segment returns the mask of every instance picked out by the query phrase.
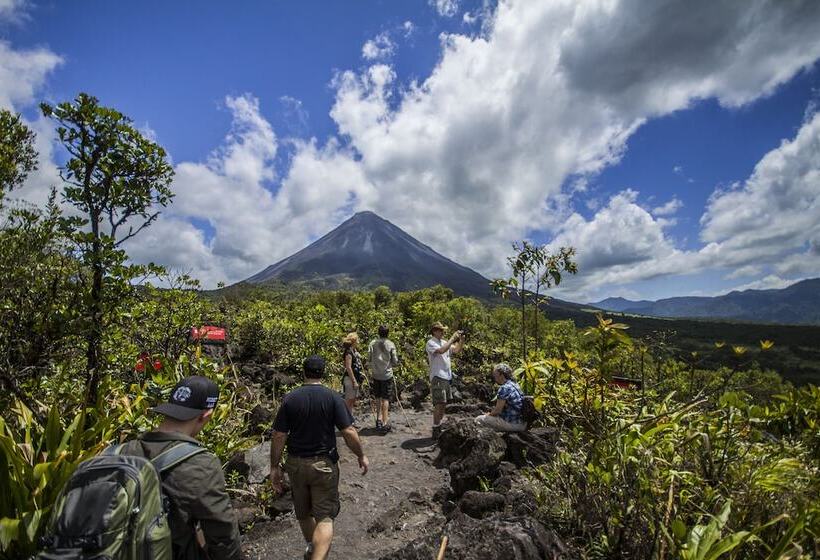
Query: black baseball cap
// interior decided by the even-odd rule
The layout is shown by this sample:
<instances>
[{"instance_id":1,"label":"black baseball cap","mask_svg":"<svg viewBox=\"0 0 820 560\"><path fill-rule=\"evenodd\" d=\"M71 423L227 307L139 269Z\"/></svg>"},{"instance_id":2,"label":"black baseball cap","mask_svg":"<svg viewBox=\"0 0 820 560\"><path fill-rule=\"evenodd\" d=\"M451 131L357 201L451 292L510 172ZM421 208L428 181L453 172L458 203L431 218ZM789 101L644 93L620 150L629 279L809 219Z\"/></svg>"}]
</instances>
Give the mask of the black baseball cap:
<instances>
[{"instance_id":1,"label":"black baseball cap","mask_svg":"<svg viewBox=\"0 0 820 560\"><path fill-rule=\"evenodd\" d=\"M303 368L306 374L313 374L313 376L321 377L324 373L326 364L325 359L318 355L312 355L305 360L303 364Z\"/></svg>"},{"instance_id":2,"label":"black baseball cap","mask_svg":"<svg viewBox=\"0 0 820 560\"><path fill-rule=\"evenodd\" d=\"M184 421L190 420L200 415L203 411L216 408L219 391L218 386L211 380L202 376L188 376L176 384L167 403L160 404L150 410L177 420Z\"/></svg>"}]
</instances>

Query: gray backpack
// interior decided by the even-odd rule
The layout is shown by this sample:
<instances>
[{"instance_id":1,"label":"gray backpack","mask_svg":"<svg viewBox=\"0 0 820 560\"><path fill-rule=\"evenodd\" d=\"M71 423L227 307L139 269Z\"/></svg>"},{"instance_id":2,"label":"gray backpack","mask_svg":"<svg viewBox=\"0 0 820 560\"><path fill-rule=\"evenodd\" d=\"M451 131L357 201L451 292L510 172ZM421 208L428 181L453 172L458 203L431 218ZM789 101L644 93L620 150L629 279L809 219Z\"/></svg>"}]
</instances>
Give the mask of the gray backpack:
<instances>
[{"instance_id":1,"label":"gray backpack","mask_svg":"<svg viewBox=\"0 0 820 560\"><path fill-rule=\"evenodd\" d=\"M170 529L168 523L168 498L162 494L161 474L206 449L193 443L180 442L151 460L138 456L121 454L124 444L110 447L97 456L81 463L72 475L56 501L47 534L43 539L44 550L35 557L39 560L134 560L138 559L171 560L173 555Z\"/></svg>"}]
</instances>

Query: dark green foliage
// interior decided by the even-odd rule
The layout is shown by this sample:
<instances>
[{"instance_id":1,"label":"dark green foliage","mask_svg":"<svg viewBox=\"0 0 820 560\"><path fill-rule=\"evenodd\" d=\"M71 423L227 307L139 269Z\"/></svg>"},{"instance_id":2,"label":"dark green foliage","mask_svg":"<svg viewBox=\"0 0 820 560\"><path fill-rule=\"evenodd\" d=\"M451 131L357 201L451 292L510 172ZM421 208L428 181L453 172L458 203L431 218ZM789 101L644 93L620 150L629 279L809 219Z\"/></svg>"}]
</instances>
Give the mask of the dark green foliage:
<instances>
[{"instance_id":1,"label":"dark green foliage","mask_svg":"<svg viewBox=\"0 0 820 560\"><path fill-rule=\"evenodd\" d=\"M21 117L5 109L0 109L0 204L6 193L21 185L29 173L37 168L37 153L34 148L34 134L22 121Z\"/></svg>"},{"instance_id":2,"label":"dark green foliage","mask_svg":"<svg viewBox=\"0 0 820 560\"><path fill-rule=\"evenodd\" d=\"M70 157L61 170L64 200L79 211L83 217L65 221L82 263L91 270L88 285L83 284L87 310L85 316L88 322L84 330L86 342L86 390L89 403L96 401L98 387L106 365L102 353L104 331L118 303L130 290L130 281L145 272L141 267L126 266L127 256L120 246L151 224L159 215L158 207L165 207L174 197L169 187L174 171L167 161L164 149L144 137L121 112L100 105L95 97L81 92L73 102L65 102L53 107L45 103L41 104L43 114L57 121L58 137Z\"/></svg>"}]
</instances>

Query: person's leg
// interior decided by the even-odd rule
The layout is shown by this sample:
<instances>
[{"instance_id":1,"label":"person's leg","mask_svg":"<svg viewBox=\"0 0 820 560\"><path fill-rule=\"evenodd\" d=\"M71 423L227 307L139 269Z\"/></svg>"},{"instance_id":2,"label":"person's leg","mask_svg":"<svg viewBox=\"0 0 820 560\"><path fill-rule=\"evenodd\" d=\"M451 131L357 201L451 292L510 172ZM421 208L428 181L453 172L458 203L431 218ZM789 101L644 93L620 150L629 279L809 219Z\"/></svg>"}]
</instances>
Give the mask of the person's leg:
<instances>
[{"instance_id":1,"label":"person's leg","mask_svg":"<svg viewBox=\"0 0 820 560\"><path fill-rule=\"evenodd\" d=\"M313 560L325 560L329 552L333 535L333 520L339 512L340 506L338 489L339 481L339 472L338 465L328 460L316 461L312 466L311 483L312 512L317 521L316 527L313 533Z\"/></svg>"},{"instance_id":2,"label":"person's leg","mask_svg":"<svg viewBox=\"0 0 820 560\"><path fill-rule=\"evenodd\" d=\"M443 419L445 412L446 403L439 403L434 406L433 413L433 424L434 428L440 425L442 419Z\"/></svg>"},{"instance_id":3,"label":"person's leg","mask_svg":"<svg viewBox=\"0 0 820 560\"><path fill-rule=\"evenodd\" d=\"M313 551L312 560L324 560L328 557L333 537L333 519L327 518L318 522L313 533Z\"/></svg>"},{"instance_id":4,"label":"person's leg","mask_svg":"<svg viewBox=\"0 0 820 560\"><path fill-rule=\"evenodd\" d=\"M383 425L389 425L389 398L381 398L380 401L380 409L382 421Z\"/></svg>"},{"instance_id":5,"label":"person's leg","mask_svg":"<svg viewBox=\"0 0 820 560\"><path fill-rule=\"evenodd\" d=\"M315 529L317 525L315 520L312 516L307 518L298 520L300 527L304 538L307 543L311 543L313 539Z\"/></svg>"}]
</instances>

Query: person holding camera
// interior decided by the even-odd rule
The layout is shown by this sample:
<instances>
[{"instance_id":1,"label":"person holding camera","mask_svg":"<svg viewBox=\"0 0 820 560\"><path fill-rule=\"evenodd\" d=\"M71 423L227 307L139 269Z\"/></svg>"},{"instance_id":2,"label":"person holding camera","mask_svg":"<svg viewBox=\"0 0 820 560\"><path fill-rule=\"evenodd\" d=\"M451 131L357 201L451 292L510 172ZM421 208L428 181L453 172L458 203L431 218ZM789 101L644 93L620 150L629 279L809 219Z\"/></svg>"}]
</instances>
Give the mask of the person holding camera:
<instances>
[{"instance_id":1,"label":"person holding camera","mask_svg":"<svg viewBox=\"0 0 820 560\"><path fill-rule=\"evenodd\" d=\"M440 426L445 413L446 404L452 399L452 390L451 386L453 377L451 366L451 355L461 351L463 344L463 336L461 331L457 331L445 342L443 338L447 327L439 322L435 322L430 329L431 338L427 341L426 350L428 359L432 401L434 406L433 415L432 437L437 438L440 432Z\"/></svg>"}]
</instances>

